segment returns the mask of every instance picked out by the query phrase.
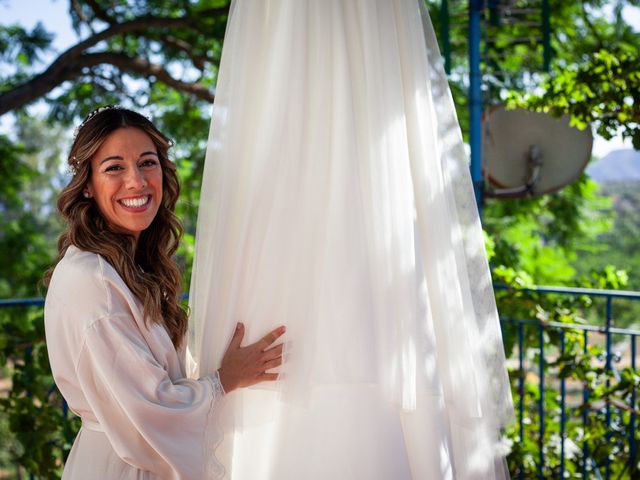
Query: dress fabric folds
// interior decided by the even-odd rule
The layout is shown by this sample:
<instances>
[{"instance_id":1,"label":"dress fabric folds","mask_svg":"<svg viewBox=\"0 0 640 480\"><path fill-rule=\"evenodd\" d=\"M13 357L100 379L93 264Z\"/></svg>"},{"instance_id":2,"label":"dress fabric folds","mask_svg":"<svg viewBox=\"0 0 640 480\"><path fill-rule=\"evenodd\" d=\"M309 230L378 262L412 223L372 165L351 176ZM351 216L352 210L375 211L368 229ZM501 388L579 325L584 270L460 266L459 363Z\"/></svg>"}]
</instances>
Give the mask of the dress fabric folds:
<instances>
[{"instance_id":1,"label":"dress fabric folds","mask_svg":"<svg viewBox=\"0 0 640 480\"><path fill-rule=\"evenodd\" d=\"M460 130L431 23L421 0L236 0L231 4L214 105L201 195L190 300L192 315L190 346L203 376L218 368L237 321L246 323L246 342L252 342L280 324L287 325L285 359L280 380L227 394L219 412L225 437L213 454L224 467L226 479L508 479L500 447L500 431L513 410L499 324L483 239Z\"/></svg>"}]
</instances>

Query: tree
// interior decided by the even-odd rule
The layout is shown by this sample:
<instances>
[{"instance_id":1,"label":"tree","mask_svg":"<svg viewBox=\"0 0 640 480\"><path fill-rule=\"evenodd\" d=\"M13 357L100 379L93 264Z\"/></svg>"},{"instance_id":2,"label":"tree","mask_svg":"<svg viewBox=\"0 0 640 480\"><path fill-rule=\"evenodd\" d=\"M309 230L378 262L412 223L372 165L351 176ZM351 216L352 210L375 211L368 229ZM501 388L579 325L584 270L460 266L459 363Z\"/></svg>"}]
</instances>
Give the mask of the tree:
<instances>
[{"instance_id":1,"label":"tree","mask_svg":"<svg viewBox=\"0 0 640 480\"><path fill-rule=\"evenodd\" d=\"M0 235L0 298L31 297L41 295L40 278L55 256L55 237L60 230L60 220L52 213L52 200L60 183L59 160L61 153L59 140L61 133L60 128L51 127L42 120L18 114L16 118L15 141L11 141L5 136L0 136ZM12 377L12 388L6 397L0 398L0 431L11 429L13 435L7 435L1 442L6 454L1 458L0 469L9 461L23 465L33 472L54 472L58 467L63 454L58 445L68 444L72 438L71 423L63 422L63 411L58 394L51 389L52 381L46 350L41 309L1 308L0 313L0 364Z\"/></svg>"},{"instance_id":2,"label":"tree","mask_svg":"<svg viewBox=\"0 0 640 480\"><path fill-rule=\"evenodd\" d=\"M486 89L483 93L486 104L499 103L510 100L512 106L518 105L533 109L550 110L555 114L572 113L575 124L583 128L593 122L598 133L607 139L619 132L626 137L638 138L639 99L638 92L640 69L637 53L640 49L640 36L626 20L624 14L625 6L640 6L639 0L609 0L551 1L548 36L551 59L549 72L544 71L544 44L545 34L542 2L514 0L504 8L489 9L485 24L482 62L483 78ZM467 25L464 17L466 2L449 2L450 18L451 71L453 80L464 79L467 71ZM434 0L430 2L436 32L442 33L441 1ZM456 96L456 103L461 121L465 126L467 104L464 96Z\"/></svg>"},{"instance_id":3,"label":"tree","mask_svg":"<svg viewBox=\"0 0 640 480\"><path fill-rule=\"evenodd\" d=\"M76 33L84 38L61 54L43 71L36 72L32 67L35 60L50 47L52 36L40 23L29 33L19 25L3 26L0 30L0 60L16 67L14 73L0 82L0 115L20 108L47 95L49 100L59 107L55 112L57 117L68 119L86 109L87 104L105 103L127 98L139 106L145 106L150 99L155 84L160 83L208 102L213 102L213 92L228 10L228 0L194 2L184 1L157 1L135 2L130 6L125 2L88 1L74 0L70 2L70 13ZM134 91L129 87L128 80L137 80ZM62 92L51 92L57 87L62 87Z\"/></svg>"}]
</instances>

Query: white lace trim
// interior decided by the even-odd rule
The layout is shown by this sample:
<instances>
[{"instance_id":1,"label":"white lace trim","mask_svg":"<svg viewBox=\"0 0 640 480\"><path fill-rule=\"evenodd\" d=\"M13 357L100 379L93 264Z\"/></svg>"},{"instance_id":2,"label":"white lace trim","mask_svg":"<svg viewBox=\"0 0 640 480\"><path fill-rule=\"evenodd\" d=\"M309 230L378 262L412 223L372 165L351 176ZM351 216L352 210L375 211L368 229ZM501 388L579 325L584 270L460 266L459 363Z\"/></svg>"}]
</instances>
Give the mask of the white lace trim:
<instances>
[{"instance_id":1,"label":"white lace trim","mask_svg":"<svg viewBox=\"0 0 640 480\"><path fill-rule=\"evenodd\" d=\"M211 375L207 376L212 386L212 398L210 407L207 418L207 425L205 429L204 444L205 469L203 479L222 479L226 476L226 471L224 467L217 458L215 453L217 448L223 439L223 433L219 423L219 418L220 402L226 393L221 383L218 370Z\"/></svg>"}]
</instances>

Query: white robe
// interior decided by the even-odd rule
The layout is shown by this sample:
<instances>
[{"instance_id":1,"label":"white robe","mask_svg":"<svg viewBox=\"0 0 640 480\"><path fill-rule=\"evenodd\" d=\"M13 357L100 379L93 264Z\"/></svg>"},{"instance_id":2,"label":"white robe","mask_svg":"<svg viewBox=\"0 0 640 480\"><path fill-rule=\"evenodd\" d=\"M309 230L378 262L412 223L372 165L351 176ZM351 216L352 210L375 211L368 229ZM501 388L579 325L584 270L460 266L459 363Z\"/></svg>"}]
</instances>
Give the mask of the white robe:
<instances>
[{"instance_id":1,"label":"white robe","mask_svg":"<svg viewBox=\"0 0 640 480\"><path fill-rule=\"evenodd\" d=\"M197 380L187 379L187 372L193 370L193 361L185 348L176 351L166 330L156 323L144 322L141 302L135 297L111 265L98 255L71 246L55 270L47 295L45 307L46 338L51 366L56 383L72 410L82 418L82 426L66 463L63 480L108 479L176 479L193 480L213 477L221 468L211 453L211 447L218 441L215 414L218 404L224 393L216 373Z\"/></svg>"}]
</instances>

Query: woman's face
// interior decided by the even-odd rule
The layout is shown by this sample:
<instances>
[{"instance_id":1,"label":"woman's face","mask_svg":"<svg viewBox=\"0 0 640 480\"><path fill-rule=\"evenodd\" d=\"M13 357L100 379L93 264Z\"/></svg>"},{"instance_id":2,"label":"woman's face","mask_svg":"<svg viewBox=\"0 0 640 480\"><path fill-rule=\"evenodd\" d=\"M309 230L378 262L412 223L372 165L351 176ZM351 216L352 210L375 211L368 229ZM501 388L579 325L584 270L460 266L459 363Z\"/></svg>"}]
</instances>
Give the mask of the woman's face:
<instances>
[{"instance_id":1,"label":"woman's face","mask_svg":"<svg viewBox=\"0 0 640 480\"><path fill-rule=\"evenodd\" d=\"M95 201L101 213L115 231L134 235L137 241L141 232L150 226L157 213L161 203L163 190L162 171L156 147L150 137L143 130L133 127L124 127L116 130L109 135L91 160L92 172L84 191Z\"/></svg>"}]
</instances>

